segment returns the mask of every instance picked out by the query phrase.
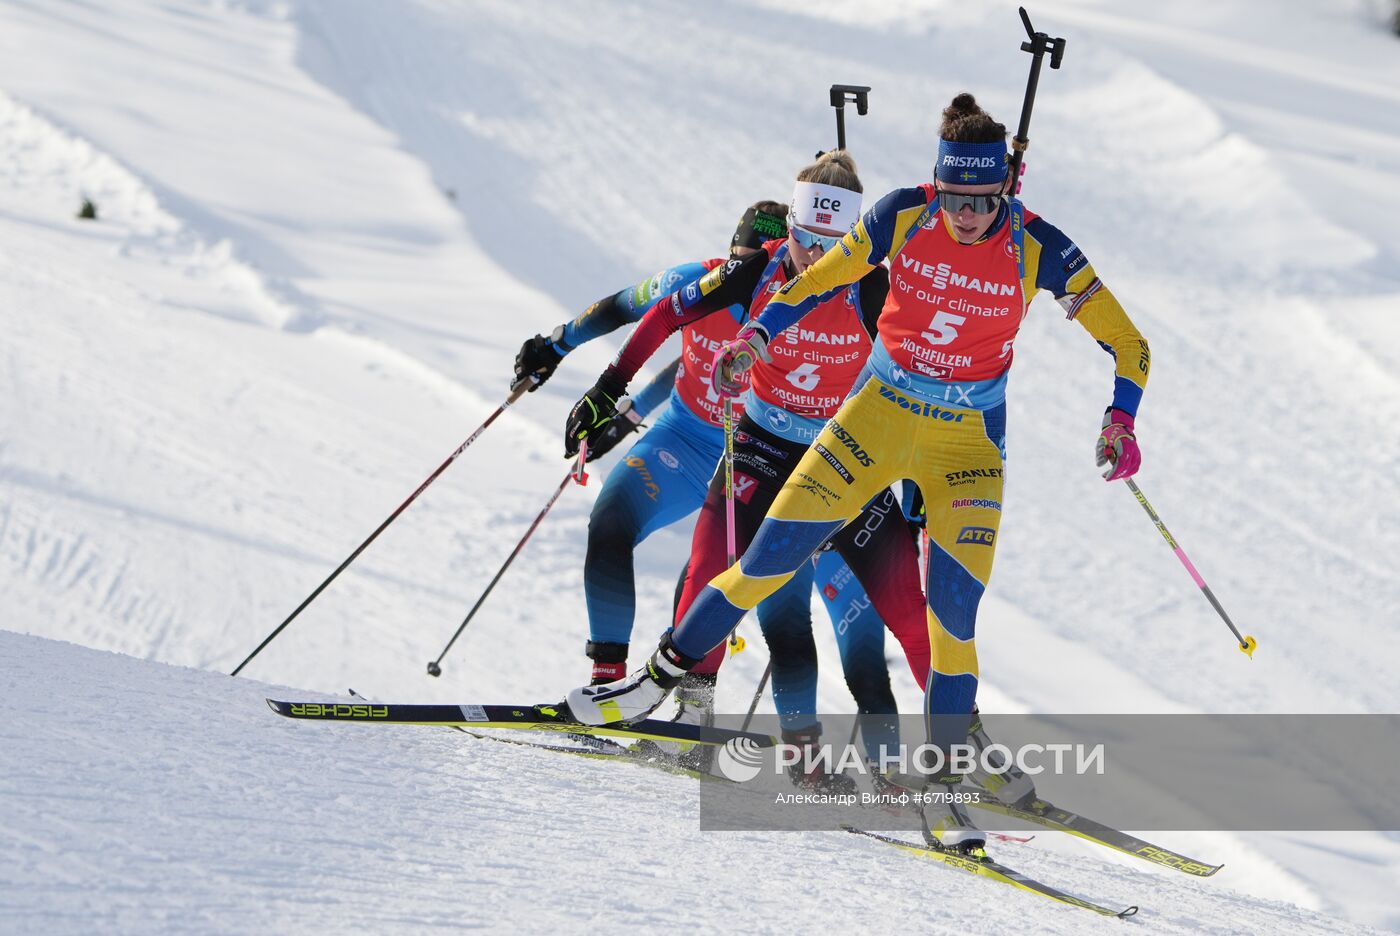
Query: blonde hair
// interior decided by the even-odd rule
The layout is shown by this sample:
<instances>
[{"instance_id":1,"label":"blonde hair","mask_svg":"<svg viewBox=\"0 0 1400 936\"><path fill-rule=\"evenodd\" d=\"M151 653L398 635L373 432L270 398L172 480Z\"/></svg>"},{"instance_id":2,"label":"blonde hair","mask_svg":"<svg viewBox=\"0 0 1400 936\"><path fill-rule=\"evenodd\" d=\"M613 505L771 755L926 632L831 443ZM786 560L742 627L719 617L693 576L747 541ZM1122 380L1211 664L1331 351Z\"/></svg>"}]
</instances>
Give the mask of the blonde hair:
<instances>
[{"instance_id":1,"label":"blonde hair","mask_svg":"<svg viewBox=\"0 0 1400 936\"><path fill-rule=\"evenodd\" d=\"M863 194L863 188L858 176L855 161L848 151L841 148L822 153L815 162L802 169L795 179L799 182L811 182L830 185Z\"/></svg>"}]
</instances>

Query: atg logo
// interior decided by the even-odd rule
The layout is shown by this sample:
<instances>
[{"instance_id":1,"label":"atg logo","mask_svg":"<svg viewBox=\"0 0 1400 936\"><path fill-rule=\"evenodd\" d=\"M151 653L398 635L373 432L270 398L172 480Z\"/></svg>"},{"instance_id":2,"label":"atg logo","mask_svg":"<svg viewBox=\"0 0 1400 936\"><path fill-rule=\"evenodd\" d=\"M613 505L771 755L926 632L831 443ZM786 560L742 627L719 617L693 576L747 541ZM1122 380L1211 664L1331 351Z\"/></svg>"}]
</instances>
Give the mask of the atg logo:
<instances>
[{"instance_id":1,"label":"atg logo","mask_svg":"<svg viewBox=\"0 0 1400 936\"><path fill-rule=\"evenodd\" d=\"M716 756L716 762L721 774L729 780L739 783L748 782L757 777L761 770L762 758L761 750L753 738L741 737L729 740L721 747Z\"/></svg>"},{"instance_id":2,"label":"atg logo","mask_svg":"<svg viewBox=\"0 0 1400 936\"><path fill-rule=\"evenodd\" d=\"M990 546L994 544L996 530L990 528L969 526L961 529L956 542L960 544L968 544Z\"/></svg>"}]
</instances>

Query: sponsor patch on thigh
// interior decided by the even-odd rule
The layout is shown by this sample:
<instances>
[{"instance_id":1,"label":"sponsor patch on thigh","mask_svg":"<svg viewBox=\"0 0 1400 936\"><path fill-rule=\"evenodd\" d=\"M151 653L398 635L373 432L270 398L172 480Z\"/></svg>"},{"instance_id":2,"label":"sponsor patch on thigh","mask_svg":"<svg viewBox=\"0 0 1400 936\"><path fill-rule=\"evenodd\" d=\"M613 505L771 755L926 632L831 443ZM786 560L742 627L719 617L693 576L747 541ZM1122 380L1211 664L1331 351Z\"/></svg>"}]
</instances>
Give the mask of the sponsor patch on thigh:
<instances>
[{"instance_id":1,"label":"sponsor patch on thigh","mask_svg":"<svg viewBox=\"0 0 1400 936\"><path fill-rule=\"evenodd\" d=\"M828 507L842 500L842 496L811 476L803 472L799 472L794 475L797 488L819 499Z\"/></svg>"},{"instance_id":2,"label":"sponsor patch on thigh","mask_svg":"<svg viewBox=\"0 0 1400 936\"><path fill-rule=\"evenodd\" d=\"M997 530L988 527L966 526L961 529L956 540L957 544L967 544L989 546L994 545Z\"/></svg>"},{"instance_id":3,"label":"sponsor patch on thigh","mask_svg":"<svg viewBox=\"0 0 1400 936\"><path fill-rule=\"evenodd\" d=\"M854 477L835 455L830 452L827 448L820 443L816 443L813 447L816 452L837 472L846 484L850 485L854 483Z\"/></svg>"}]
</instances>

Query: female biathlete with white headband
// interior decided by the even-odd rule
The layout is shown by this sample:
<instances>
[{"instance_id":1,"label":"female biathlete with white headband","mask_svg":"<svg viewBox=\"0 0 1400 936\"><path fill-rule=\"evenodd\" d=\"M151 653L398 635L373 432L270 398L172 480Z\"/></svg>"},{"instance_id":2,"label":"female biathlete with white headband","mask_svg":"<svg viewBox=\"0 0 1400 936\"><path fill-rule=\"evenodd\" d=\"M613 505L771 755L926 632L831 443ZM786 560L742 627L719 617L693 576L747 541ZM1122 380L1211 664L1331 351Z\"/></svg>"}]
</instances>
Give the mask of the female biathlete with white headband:
<instances>
[{"instance_id":1,"label":"female biathlete with white headband","mask_svg":"<svg viewBox=\"0 0 1400 936\"><path fill-rule=\"evenodd\" d=\"M709 374L714 351L735 336L749 304L745 301L685 329L681 357L638 393L590 441L588 461L605 454L669 396L671 406L635 444L607 478L590 515L584 580L590 632L585 652L592 661L592 682L601 684L624 676L635 608L633 552L654 531L682 519L700 507L723 450L720 398L710 386ZM883 650L883 624L842 561L823 559L817 584L832 617L847 681L862 713L894 714L896 709ZM556 329L550 339L539 335L524 342L515 361L516 380L532 375L538 386L548 380L570 349L636 321L655 300L688 287L725 260L716 259L674 267L596 302L575 320ZM757 614L766 637L775 644L812 643L810 601L814 570L808 566L759 606ZM764 200L749 207L737 227L730 248L731 257L742 257L787 234L785 204ZM788 656L772 687L780 709L815 712L815 650L810 658ZM678 690L679 719L698 723L710 716L713 700L713 669ZM874 753L878 739L872 730L866 740ZM702 586L717 570L707 570L697 584Z\"/></svg>"},{"instance_id":2,"label":"female biathlete with white headband","mask_svg":"<svg viewBox=\"0 0 1400 936\"><path fill-rule=\"evenodd\" d=\"M965 739L979 684L974 635L977 605L989 578L1002 505L1006 381L1016 335L1034 295L1045 289L1115 360L1114 390L1095 449L1108 481L1133 475L1141 463L1133 423L1149 372L1149 346L1079 249L1059 230L1011 199L1004 126L986 114L969 94L959 94L943 114L934 183L894 191L880 200L828 256L789 283L716 359L715 379L723 381L771 355L777 337L888 258L892 287L879 321L879 338L857 388L802 458L740 561L713 580L644 668L616 684L570 691L566 701L575 718L593 724L643 717L727 634L746 609L782 584L825 539L856 516L865 499L902 477L916 481L927 505L928 626L934 661L924 700L929 721L931 742L944 748ZM946 847L977 851L986 839L949 795L925 807L926 827ZM932 779L947 790L962 779L946 769Z\"/></svg>"},{"instance_id":3,"label":"female biathlete with white headband","mask_svg":"<svg viewBox=\"0 0 1400 936\"><path fill-rule=\"evenodd\" d=\"M876 321L889 288L885 270L877 265L824 298L800 327L783 333L755 370L735 439L736 539L742 551L809 445L843 401L869 355ZM572 411L566 429L566 452L604 425L641 364L678 328L687 330L718 316L735 301L747 304L750 316L758 315L784 285L818 259L860 218L861 186L850 156L835 150L798 174L787 239L767 241L761 251L711 272L696 285L672 294L647 312L610 367ZM851 478L822 493L837 503L849 498L850 516L861 516L832 543L862 585L875 611L896 636L921 687L927 678L929 649L915 549L894 493L877 487L849 496ZM816 742L815 680L802 681L815 670L816 651L811 632L776 634L760 619L772 655L775 699L789 743L804 745ZM683 617L711 579L727 566L724 481L716 475L695 528L690 569L677 611ZM724 651L721 640L708 644L688 668L691 675L716 673ZM859 462L867 454L846 437L821 447L825 457ZM590 696L595 718L610 715L607 696ZM787 572L803 572L818 541ZM892 693L883 710L861 706L864 713L894 714ZM722 388L731 395L741 389L737 381ZM837 532L839 525L827 528L823 541Z\"/></svg>"}]
</instances>

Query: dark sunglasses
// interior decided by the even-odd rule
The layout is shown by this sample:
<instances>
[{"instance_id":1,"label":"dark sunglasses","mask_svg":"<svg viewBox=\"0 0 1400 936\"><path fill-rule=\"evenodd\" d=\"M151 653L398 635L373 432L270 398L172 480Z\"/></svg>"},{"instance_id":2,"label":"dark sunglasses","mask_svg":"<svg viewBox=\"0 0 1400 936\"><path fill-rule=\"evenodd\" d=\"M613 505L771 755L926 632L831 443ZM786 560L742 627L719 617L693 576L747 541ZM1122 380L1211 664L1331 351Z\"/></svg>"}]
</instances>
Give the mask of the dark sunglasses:
<instances>
[{"instance_id":1,"label":"dark sunglasses","mask_svg":"<svg viewBox=\"0 0 1400 936\"><path fill-rule=\"evenodd\" d=\"M940 206L945 212L954 215L958 214L963 207L969 207L974 214L988 214L998 210L1002 201L1002 194L981 194L975 195L956 193L938 190L938 198Z\"/></svg>"}]
</instances>

